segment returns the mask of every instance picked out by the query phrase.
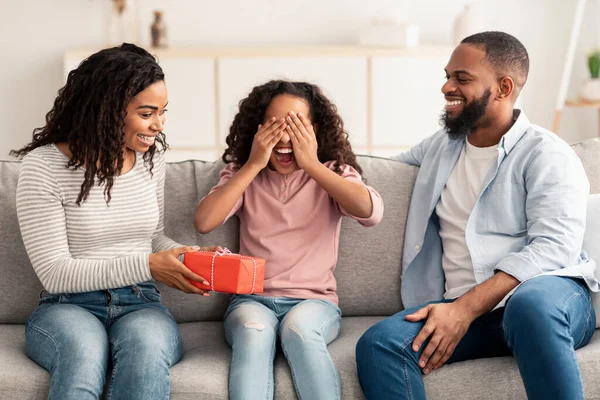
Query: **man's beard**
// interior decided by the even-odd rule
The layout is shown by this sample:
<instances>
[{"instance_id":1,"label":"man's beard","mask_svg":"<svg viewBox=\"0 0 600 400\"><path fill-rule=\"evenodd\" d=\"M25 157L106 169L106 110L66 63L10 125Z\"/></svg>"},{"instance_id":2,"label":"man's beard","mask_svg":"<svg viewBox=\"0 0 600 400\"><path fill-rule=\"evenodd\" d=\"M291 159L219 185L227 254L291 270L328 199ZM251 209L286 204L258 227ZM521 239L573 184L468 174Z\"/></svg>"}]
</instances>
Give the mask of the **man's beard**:
<instances>
[{"instance_id":1,"label":"man's beard","mask_svg":"<svg viewBox=\"0 0 600 400\"><path fill-rule=\"evenodd\" d=\"M457 117L453 118L449 116L448 112L445 108L440 117L440 125L444 128L451 139L454 140L461 139L471 132L484 115L488 105L491 94L491 90L489 87L480 98L467 105L465 105L462 111Z\"/></svg>"}]
</instances>

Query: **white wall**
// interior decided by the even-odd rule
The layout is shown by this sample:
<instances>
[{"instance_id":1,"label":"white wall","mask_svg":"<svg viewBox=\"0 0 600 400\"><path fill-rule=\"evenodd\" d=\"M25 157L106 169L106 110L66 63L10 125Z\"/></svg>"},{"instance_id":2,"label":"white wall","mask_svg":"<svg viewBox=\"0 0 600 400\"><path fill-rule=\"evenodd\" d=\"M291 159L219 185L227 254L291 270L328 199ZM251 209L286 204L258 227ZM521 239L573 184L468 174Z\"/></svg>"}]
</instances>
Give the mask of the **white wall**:
<instances>
[{"instance_id":1,"label":"white wall","mask_svg":"<svg viewBox=\"0 0 600 400\"><path fill-rule=\"evenodd\" d=\"M425 44L449 44L452 21L467 1L427 0L306 0L299 2L288 0L137 0L141 44L147 44L153 9L163 9L168 28L169 43L173 46L189 46L207 44L356 44L357 31L374 17L382 15L399 15L416 22L421 27L421 42ZM106 10L110 0L0 0L1 19L0 28L0 102L2 129L0 136L0 158L7 158L8 151L29 142L33 128L43 125L45 113L50 109L57 91L63 83L62 54L67 50L75 48L91 48L101 46L106 38ZM486 29L504 30L518 37L529 50L531 61L530 78L525 90L523 106L532 122L551 129L554 108L575 5L573 0L478 0L476 5L483 16ZM572 79L570 94L574 95L587 75L583 48L598 46L597 20L598 8L595 1L590 0ZM596 136L598 125L594 111L565 110L559 134L570 142Z\"/></svg>"},{"instance_id":2,"label":"white wall","mask_svg":"<svg viewBox=\"0 0 600 400\"><path fill-rule=\"evenodd\" d=\"M103 1L59 0L48 1L26 0L15 1L7 0L0 0L0 159L8 157L8 152L27 143L31 139L32 129L44 125L45 115L50 109L57 92L63 83L62 52L75 47L101 45L104 36Z\"/></svg>"}]
</instances>

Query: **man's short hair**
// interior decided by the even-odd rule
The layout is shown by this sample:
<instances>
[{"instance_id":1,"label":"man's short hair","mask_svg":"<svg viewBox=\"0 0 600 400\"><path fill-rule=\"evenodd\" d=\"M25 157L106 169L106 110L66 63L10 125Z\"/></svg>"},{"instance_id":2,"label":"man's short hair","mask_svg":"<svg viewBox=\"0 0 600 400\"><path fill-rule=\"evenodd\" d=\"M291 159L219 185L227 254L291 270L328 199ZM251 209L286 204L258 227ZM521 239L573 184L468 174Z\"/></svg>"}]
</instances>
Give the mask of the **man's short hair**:
<instances>
[{"instance_id":1,"label":"man's short hair","mask_svg":"<svg viewBox=\"0 0 600 400\"><path fill-rule=\"evenodd\" d=\"M483 50L486 54L486 60L496 72L499 77L506 76L510 76L520 90L526 82L529 70L529 57L527 51L524 46L518 39L511 35L504 32L494 31L486 31L469 36L462 40L460 44L468 44Z\"/></svg>"}]
</instances>

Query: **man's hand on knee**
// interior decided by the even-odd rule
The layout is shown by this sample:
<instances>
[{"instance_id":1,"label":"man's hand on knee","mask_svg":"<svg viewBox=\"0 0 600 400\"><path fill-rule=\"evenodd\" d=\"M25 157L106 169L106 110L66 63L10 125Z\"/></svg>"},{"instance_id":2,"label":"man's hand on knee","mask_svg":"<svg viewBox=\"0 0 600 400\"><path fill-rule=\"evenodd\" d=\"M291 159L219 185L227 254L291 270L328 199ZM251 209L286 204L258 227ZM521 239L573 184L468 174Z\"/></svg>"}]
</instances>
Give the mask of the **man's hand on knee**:
<instances>
[{"instance_id":1,"label":"man's hand on knee","mask_svg":"<svg viewBox=\"0 0 600 400\"><path fill-rule=\"evenodd\" d=\"M416 352L420 349L424 342L429 338L429 342L421 354L419 361L419 367L422 368L424 374L428 374L431 370L439 368L448 360L454 351L457 345L464 335L475 318L469 311L454 303L441 303L428 305L414 313L406 316L405 319L412 322L422 321L426 319L426 323L420 331L413 342L412 350Z\"/></svg>"}]
</instances>

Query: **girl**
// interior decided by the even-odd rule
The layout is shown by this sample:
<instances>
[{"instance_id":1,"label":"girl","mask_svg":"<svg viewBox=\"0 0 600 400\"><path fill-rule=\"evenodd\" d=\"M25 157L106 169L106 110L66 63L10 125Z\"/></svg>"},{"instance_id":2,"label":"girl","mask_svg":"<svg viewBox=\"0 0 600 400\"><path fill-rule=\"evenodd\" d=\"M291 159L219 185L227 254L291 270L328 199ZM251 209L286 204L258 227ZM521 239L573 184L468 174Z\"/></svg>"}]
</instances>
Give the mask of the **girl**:
<instances>
[{"instance_id":1,"label":"girl","mask_svg":"<svg viewBox=\"0 0 600 400\"><path fill-rule=\"evenodd\" d=\"M273 362L277 335L290 367L298 399L340 399L341 389L339 375L326 347L339 334L341 318L333 272L336 266L339 234L342 215L349 216L365 226L375 226L382 218L383 204L378 192L362 183L361 172L336 109L317 86L302 82L271 81L253 89L249 96L242 101L227 138L228 147L222 158L228 164L221 172L221 180L200 203L195 214L195 228L202 233L210 232L234 214L240 217L240 253L266 258L265 291L258 295L235 295L225 315L226 338L233 350L229 384L230 399L258 399L273 398Z\"/></svg>"},{"instance_id":2,"label":"girl","mask_svg":"<svg viewBox=\"0 0 600 400\"><path fill-rule=\"evenodd\" d=\"M49 399L74 400L99 399L105 385L106 374L112 364L110 380L105 393L105 399L168 399L170 391L169 368L181 358L181 342L176 322L161 301L153 279L187 292L204 294L186 279L205 281L176 260L179 254L193 249L170 240L163 232L163 198L165 171L163 150L166 146L163 128L168 100L163 71L151 54L134 45L125 44L93 54L69 74L66 85L60 90L44 127L34 130L32 143L12 153L24 157L19 178L16 203L22 237L33 267L44 287L39 305L26 323L26 352L29 357L51 373Z\"/></svg>"}]
</instances>

